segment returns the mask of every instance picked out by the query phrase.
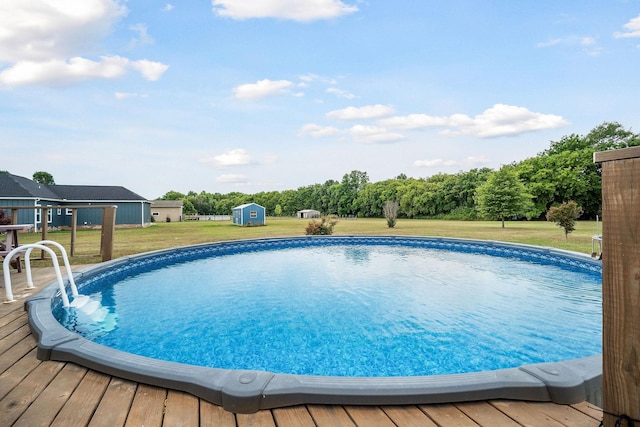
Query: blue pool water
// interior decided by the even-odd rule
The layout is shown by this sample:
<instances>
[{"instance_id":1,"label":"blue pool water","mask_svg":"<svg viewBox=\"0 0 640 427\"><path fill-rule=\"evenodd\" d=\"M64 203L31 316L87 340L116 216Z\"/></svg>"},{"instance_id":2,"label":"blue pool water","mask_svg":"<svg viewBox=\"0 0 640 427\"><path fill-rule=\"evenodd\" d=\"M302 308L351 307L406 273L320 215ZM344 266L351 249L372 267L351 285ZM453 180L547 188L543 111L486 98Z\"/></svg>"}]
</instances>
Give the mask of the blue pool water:
<instances>
[{"instance_id":1,"label":"blue pool water","mask_svg":"<svg viewBox=\"0 0 640 427\"><path fill-rule=\"evenodd\" d=\"M520 250L497 254L477 247L436 248L429 245L363 243L358 241L335 244L283 244L273 247L241 246L159 260L153 258L125 271L91 278L81 285L81 292L101 304L105 314L96 322L78 315L73 308L54 307L54 314L63 325L100 344L139 355L201 366L329 376L408 376L476 372L585 357L601 353L601 271Z\"/></svg>"}]
</instances>

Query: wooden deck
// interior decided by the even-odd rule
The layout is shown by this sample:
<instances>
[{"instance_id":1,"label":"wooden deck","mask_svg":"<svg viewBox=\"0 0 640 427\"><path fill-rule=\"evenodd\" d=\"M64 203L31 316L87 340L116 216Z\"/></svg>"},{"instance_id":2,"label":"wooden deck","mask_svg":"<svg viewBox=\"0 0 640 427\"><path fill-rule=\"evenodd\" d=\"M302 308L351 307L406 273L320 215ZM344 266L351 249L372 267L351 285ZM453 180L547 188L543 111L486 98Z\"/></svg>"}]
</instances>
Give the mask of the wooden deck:
<instances>
[{"instance_id":1,"label":"wooden deck","mask_svg":"<svg viewBox=\"0 0 640 427\"><path fill-rule=\"evenodd\" d=\"M394 406L340 406L306 405L262 411L254 414L233 414L187 393L141 384L102 374L71 363L40 361L36 358L36 341L29 331L27 315L23 308L23 299L33 292L25 290L25 274L12 272L13 290L17 302L0 305L0 426L169 426L273 426L281 427L328 426L332 427L349 426L542 426L598 426L602 417L602 409L585 402L575 405L501 400L451 404ZM34 269L34 281L37 287L50 283L55 279L51 268ZM4 301L4 289L0 289L2 301Z\"/></svg>"}]
</instances>

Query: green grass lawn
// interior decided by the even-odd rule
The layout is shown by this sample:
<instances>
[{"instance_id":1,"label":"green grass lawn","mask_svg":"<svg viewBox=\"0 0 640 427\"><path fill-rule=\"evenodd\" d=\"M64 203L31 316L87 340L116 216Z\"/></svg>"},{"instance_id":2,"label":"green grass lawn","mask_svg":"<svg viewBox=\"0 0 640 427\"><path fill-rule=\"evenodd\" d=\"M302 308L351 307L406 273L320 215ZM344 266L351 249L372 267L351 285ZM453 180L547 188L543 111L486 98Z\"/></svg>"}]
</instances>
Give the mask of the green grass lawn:
<instances>
[{"instance_id":1,"label":"green grass lawn","mask_svg":"<svg viewBox=\"0 0 640 427\"><path fill-rule=\"evenodd\" d=\"M499 221L470 221L414 220L400 219L394 228L388 228L384 219L361 219L353 220L345 219L339 221L334 230L334 235L394 235L439 236L502 241L552 247L590 254L592 249L591 237L596 234L596 224L592 221L578 222L575 231L565 240L563 230L554 224L543 221L527 221L507 222L504 229ZM291 236L302 236L308 220L292 218L275 218L269 217L266 226L250 227L241 227L233 225L230 221L197 221L162 223L157 223L145 228L119 228L115 230L114 245L114 258L155 250L201 243L228 240ZM78 230L76 240L76 257L71 261L75 264L99 262L101 230ZM68 231L48 232L48 239L59 242L69 251L71 233ZM22 244L35 242L41 239L40 233L30 233L19 236Z\"/></svg>"}]
</instances>

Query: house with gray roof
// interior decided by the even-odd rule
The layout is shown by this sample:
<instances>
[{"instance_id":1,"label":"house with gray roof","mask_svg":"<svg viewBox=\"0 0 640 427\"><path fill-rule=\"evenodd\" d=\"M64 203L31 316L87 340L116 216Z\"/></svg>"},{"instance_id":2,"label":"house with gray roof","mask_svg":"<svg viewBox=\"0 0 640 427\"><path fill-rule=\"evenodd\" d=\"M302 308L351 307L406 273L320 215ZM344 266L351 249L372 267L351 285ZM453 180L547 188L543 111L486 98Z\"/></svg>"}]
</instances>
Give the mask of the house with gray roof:
<instances>
[{"instance_id":1,"label":"house with gray roof","mask_svg":"<svg viewBox=\"0 0 640 427\"><path fill-rule=\"evenodd\" d=\"M46 221L49 227L71 227L72 213L72 208L78 206L117 206L116 213L116 226L144 226L149 225L151 216L151 201L121 186L65 185L50 185L40 184L27 178L0 171L0 207L17 206L34 207L34 209L19 209L16 223L25 224L33 224L35 228L40 228L42 224L39 207L46 206L50 207ZM78 226L92 227L101 225L102 209L77 209L77 215L76 222Z\"/></svg>"}]
</instances>

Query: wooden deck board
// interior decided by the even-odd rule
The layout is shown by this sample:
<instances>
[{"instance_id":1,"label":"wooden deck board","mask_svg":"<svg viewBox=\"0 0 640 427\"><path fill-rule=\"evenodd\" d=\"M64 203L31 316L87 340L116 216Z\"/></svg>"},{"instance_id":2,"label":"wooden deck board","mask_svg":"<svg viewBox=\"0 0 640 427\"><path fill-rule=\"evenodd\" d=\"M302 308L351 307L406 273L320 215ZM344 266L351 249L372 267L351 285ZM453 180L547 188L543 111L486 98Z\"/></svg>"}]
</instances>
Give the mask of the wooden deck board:
<instances>
[{"instance_id":1,"label":"wooden deck board","mask_svg":"<svg viewBox=\"0 0 640 427\"><path fill-rule=\"evenodd\" d=\"M80 425L80 426L87 425L90 421L104 394L110 380L109 376L93 371L89 370L76 388L54 420L51 426L58 427L62 427Z\"/></svg>"},{"instance_id":2,"label":"wooden deck board","mask_svg":"<svg viewBox=\"0 0 640 427\"><path fill-rule=\"evenodd\" d=\"M68 364L59 371L51 382L37 398L21 418L20 422L24 425L34 425L39 422L43 425L47 426L56 424L61 425L55 421L58 414L62 414L62 419L70 421L66 425L83 425L71 421L78 420L71 411L75 409L74 404L78 398L77 388L89 371L76 365ZM69 408L70 405L72 410L68 409L64 412L60 412L64 408ZM75 399L70 398L75 395Z\"/></svg>"},{"instance_id":3,"label":"wooden deck board","mask_svg":"<svg viewBox=\"0 0 640 427\"><path fill-rule=\"evenodd\" d=\"M509 427L518 426L518 423L509 417L503 412L498 409L487 402L471 402L460 408L464 413L476 423L480 425L491 425Z\"/></svg>"},{"instance_id":4,"label":"wooden deck board","mask_svg":"<svg viewBox=\"0 0 640 427\"><path fill-rule=\"evenodd\" d=\"M116 378L111 378L104 395L90 421L89 427L121 427L125 425L127 415L128 411L131 406L136 390L137 384L133 382Z\"/></svg>"},{"instance_id":5,"label":"wooden deck board","mask_svg":"<svg viewBox=\"0 0 640 427\"><path fill-rule=\"evenodd\" d=\"M13 365L11 366L0 375L0 399L4 398L11 390L23 381L25 377L31 373L41 362L36 357L36 349L33 349L32 351L19 360Z\"/></svg>"},{"instance_id":6,"label":"wooden deck board","mask_svg":"<svg viewBox=\"0 0 640 427\"><path fill-rule=\"evenodd\" d=\"M425 413L439 426L466 427L474 427L478 425L461 410L460 408L453 404L439 404L437 405L420 405L420 409Z\"/></svg>"},{"instance_id":7,"label":"wooden deck board","mask_svg":"<svg viewBox=\"0 0 640 427\"><path fill-rule=\"evenodd\" d=\"M361 426L395 427L393 422L380 407L374 406L345 406L345 409L356 425Z\"/></svg>"},{"instance_id":8,"label":"wooden deck board","mask_svg":"<svg viewBox=\"0 0 640 427\"><path fill-rule=\"evenodd\" d=\"M162 426L167 390L161 388L140 384L137 388L125 425L127 427L136 427L140 426L151 427L158 427Z\"/></svg>"},{"instance_id":9,"label":"wooden deck board","mask_svg":"<svg viewBox=\"0 0 640 427\"><path fill-rule=\"evenodd\" d=\"M36 360L36 341L28 330L26 313L23 309L23 300L9 304L0 304L0 426L39 426L64 425L101 427L106 426L149 427L176 426L235 427L267 426L280 427L296 426L339 427L369 426L430 427L456 427L531 426L535 427L572 426L596 427L602 418L602 409L585 402L573 405L560 405L544 402L525 402L502 400L433 405L379 406L304 405L261 411L254 414L233 414L217 406L186 393L133 382L99 373L71 363ZM34 269L34 281L37 287L52 282L55 277L51 269ZM14 289L20 288L25 275L13 272ZM14 293L22 297L35 291L22 290Z\"/></svg>"},{"instance_id":10,"label":"wooden deck board","mask_svg":"<svg viewBox=\"0 0 640 427\"><path fill-rule=\"evenodd\" d=\"M429 417L416 406L384 406L382 408L389 418L399 427L438 427Z\"/></svg>"},{"instance_id":11,"label":"wooden deck board","mask_svg":"<svg viewBox=\"0 0 640 427\"><path fill-rule=\"evenodd\" d=\"M307 408L318 427L354 427L356 426L343 407L334 405L308 405Z\"/></svg>"},{"instance_id":12,"label":"wooden deck board","mask_svg":"<svg viewBox=\"0 0 640 427\"><path fill-rule=\"evenodd\" d=\"M69 393L74 389L70 387L62 387L60 394L56 396L56 387L49 387L50 383L65 366L62 362L40 363L25 379L0 401L0 425L6 426L11 425L17 420L16 425L32 426L39 425L49 425L41 423L44 419L52 420L57 412L56 401L57 397L64 399L64 393ZM39 404L33 402L43 394L51 398L47 400L38 400ZM51 414L50 419L45 415ZM74 368L80 370L79 366Z\"/></svg>"},{"instance_id":13,"label":"wooden deck board","mask_svg":"<svg viewBox=\"0 0 640 427\"><path fill-rule=\"evenodd\" d=\"M200 427L236 427L236 422L234 414L226 411L221 407L206 401L202 400L200 402Z\"/></svg>"},{"instance_id":14,"label":"wooden deck board","mask_svg":"<svg viewBox=\"0 0 640 427\"><path fill-rule=\"evenodd\" d=\"M199 398L181 391L169 390L167 396L163 424L168 426L183 427L197 427L199 424Z\"/></svg>"},{"instance_id":15,"label":"wooden deck board","mask_svg":"<svg viewBox=\"0 0 640 427\"><path fill-rule=\"evenodd\" d=\"M278 427L315 427L316 424L305 406L293 406L295 407L284 408L280 408L272 410L275 421Z\"/></svg>"}]
</instances>

